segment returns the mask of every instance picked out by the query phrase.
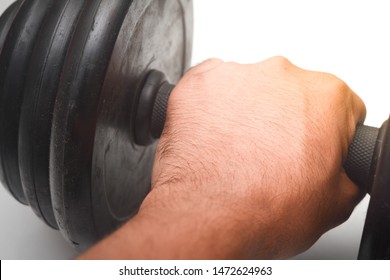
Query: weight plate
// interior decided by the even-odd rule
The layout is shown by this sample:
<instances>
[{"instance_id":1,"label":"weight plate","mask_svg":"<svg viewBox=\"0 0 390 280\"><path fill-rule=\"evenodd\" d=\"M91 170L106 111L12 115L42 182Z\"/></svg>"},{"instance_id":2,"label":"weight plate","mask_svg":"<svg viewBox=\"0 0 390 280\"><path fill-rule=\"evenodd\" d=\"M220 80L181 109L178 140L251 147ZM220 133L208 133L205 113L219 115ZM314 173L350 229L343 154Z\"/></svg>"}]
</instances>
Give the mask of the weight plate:
<instances>
[{"instance_id":1,"label":"weight plate","mask_svg":"<svg viewBox=\"0 0 390 280\"><path fill-rule=\"evenodd\" d=\"M52 201L58 225L65 237L76 246L80 244L91 244L91 239L96 240L96 231L93 224L93 218L91 214L91 159L93 147L93 137L96 124L96 104L111 54L120 29L131 1L118 1L94 0L87 2L79 21L66 58L53 114L52 136L50 150L50 170Z\"/></svg>"},{"instance_id":2,"label":"weight plate","mask_svg":"<svg viewBox=\"0 0 390 280\"><path fill-rule=\"evenodd\" d=\"M54 110L50 160L50 174L54 208L59 227L67 238L80 249L85 249L115 229L126 220L135 214L140 204L150 189L150 178L155 148L155 144L148 147L137 146L134 142L133 127L137 101L137 94L146 75L153 68L165 73L170 82L177 82L189 64L192 36L192 0L148 0L144 1L94 1L93 6L82 16L66 61Z\"/></svg>"},{"instance_id":3,"label":"weight plate","mask_svg":"<svg viewBox=\"0 0 390 280\"><path fill-rule=\"evenodd\" d=\"M0 57L7 37L15 17L16 16L20 6L21 2L19 1L14 3L9 7L7 9L1 16L0 19ZM8 186L8 185L5 184L5 177L2 166L1 161L1 153L0 155L0 182L2 182L5 188L12 193ZM2 97L0 90L0 101Z\"/></svg>"},{"instance_id":4,"label":"weight plate","mask_svg":"<svg viewBox=\"0 0 390 280\"><path fill-rule=\"evenodd\" d=\"M18 154L18 140L19 120L25 80L30 61L32 51L43 19L53 2L50 0L32 0L23 2L15 19L10 29L1 54L0 61L0 90L1 94L0 111L0 157L1 181L10 191L17 200L25 204L27 203L23 190L20 177Z\"/></svg>"},{"instance_id":5,"label":"weight plate","mask_svg":"<svg viewBox=\"0 0 390 280\"><path fill-rule=\"evenodd\" d=\"M170 82L177 83L190 63L192 40L192 1L158 1L134 1L128 13L115 46L100 96L97 123L95 132L92 168L92 211L95 224L100 238L113 230L136 213L140 205L150 189L151 171L155 152L156 144L147 147L137 146L134 142L134 126L138 102L137 95L148 73L153 69L162 71Z\"/></svg>"},{"instance_id":6,"label":"weight plate","mask_svg":"<svg viewBox=\"0 0 390 280\"><path fill-rule=\"evenodd\" d=\"M371 192L371 197L368 209L362 237L359 252L358 259L390 259L390 171L390 127L388 121L381 130L383 134L383 140L381 144L374 181Z\"/></svg>"},{"instance_id":7,"label":"weight plate","mask_svg":"<svg viewBox=\"0 0 390 280\"><path fill-rule=\"evenodd\" d=\"M0 19L0 54L1 54L3 47L5 41L12 24L21 4L21 1L18 1L11 4L1 16Z\"/></svg>"},{"instance_id":8,"label":"weight plate","mask_svg":"<svg viewBox=\"0 0 390 280\"><path fill-rule=\"evenodd\" d=\"M49 178L49 159L51 128L52 116L60 78L66 53L81 11L85 1L81 0L63 0L55 1L46 18L37 38L37 42L33 52L27 77L21 112L19 127L19 162L22 184L26 198L36 214L44 220L51 227L58 228L54 215L51 200Z\"/></svg>"}]
</instances>

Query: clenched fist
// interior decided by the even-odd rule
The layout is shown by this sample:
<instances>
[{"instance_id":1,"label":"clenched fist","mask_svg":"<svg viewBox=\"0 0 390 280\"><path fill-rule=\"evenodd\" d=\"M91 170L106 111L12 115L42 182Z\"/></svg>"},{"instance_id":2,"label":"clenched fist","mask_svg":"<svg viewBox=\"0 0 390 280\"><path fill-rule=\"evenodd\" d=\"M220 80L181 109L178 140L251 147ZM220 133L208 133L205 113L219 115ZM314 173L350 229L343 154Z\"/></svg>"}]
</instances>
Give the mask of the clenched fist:
<instances>
[{"instance_id":1,"label":"clenched fist","mask_svg":"<svg viewBox=\"0 0 390 280\"><path fill-rule=\"evenodd\" d=\"M169 100L166 125L159 143L153 169L152 190L143 203L138 214L119 230L82 257L89 258L162 258L210 258L288 258L309 248L323 233L345 221L364 194L345 174L343 164L357 124L365 118L365 106L359 97L341 80L330 74L303 70L280 56L256 64L246 65L209 60L191 69L176 86Z\"/></svg>"}]
</instances>

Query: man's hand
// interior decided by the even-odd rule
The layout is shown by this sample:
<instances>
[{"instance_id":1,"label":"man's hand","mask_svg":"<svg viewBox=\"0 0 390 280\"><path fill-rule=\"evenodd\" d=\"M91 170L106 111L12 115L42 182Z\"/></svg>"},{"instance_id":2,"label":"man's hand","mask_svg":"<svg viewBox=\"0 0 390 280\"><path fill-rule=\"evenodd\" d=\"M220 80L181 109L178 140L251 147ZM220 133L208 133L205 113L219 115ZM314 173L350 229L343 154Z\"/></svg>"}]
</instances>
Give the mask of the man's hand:
<instances>
[{"instance_id":1,"label":"man's hand","mask_svg":"<svg viewBox=\"0 0 390 280\"><path fill-rule=\"evenodd\" d=\"M154 166L152 181L153 189L144 202L137 216L84 257L91 258L287 258L308 249L323 233L345 221L363 196L363 192L349 180L343 169L343 163L358 122L363 122L365 115L365 105L343 81L329 74L309 71L298 68L284 58L276 57L260 63L247 65L210 60L191 69L178 84L170 97L165 128L159 144Z\"/></svg>"}]
</instances>

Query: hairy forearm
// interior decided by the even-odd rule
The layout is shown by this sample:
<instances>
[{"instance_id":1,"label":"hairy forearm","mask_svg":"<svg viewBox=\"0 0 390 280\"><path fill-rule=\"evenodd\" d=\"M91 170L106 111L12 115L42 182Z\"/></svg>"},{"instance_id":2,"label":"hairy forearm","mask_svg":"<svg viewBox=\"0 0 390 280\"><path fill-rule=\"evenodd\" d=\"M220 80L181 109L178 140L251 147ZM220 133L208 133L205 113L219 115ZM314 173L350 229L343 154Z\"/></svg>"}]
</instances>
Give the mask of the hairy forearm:
<instances>
[{"instance_id":1,"label":"hairy forearm","mask_svg":"<svg viewBox=\"0 0 390 280\"><path fill-rule=\"evenodd\" d=\"M210 201L200 200L198 205L194 205L190 201L187 205L184 199L180 201L177 195L168 194L173 190L165 188L156 188L145 201L138 214L116 232L79 258L86 259L183 259L247 258L249 252L245 245L245 239L249 239L248 232L243 232L239 226L240 222L235 222L238 216L227 209L213 205ZM208 209L208 215L200 212ZM205 208L202 204L210 204Z\"/></svg>"},{"instance_id":2,"label":"hairy forearm","mask_svg":"<svg viewBox=\"0 0 390 280\"><path fill-rule=\"evenodd\" d=\"M197 186L168 186L156 187L146 199L137 215L117 231L80 257L80 259L237 259L266 258L275 258L286 257L279 255L278 249L275 245L277 236L271 236L275 231L271 230L272 226L271 217L265 215L263 220L249 221L244 213L237 213L234 206L216 202L212 198L200 197L197 203L193 203L195 199L186 199L186 192L178 193L182 188L193 189ZM264 231L258 231L258 227L263 227ZM265 240L264 245L257 240ZM259 232L263 232L264 236L260 236Z\"/></svg>"}]
</instances>

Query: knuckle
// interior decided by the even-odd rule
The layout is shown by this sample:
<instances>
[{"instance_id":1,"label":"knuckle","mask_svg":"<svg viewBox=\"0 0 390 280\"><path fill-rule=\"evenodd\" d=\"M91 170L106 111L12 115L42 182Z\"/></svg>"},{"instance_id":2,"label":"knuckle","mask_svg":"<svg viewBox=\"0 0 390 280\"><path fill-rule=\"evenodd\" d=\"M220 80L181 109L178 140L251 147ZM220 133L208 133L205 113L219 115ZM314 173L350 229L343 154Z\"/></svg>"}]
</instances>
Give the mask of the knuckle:
<instances>
[{"instance_id":1,"label":"knuckle","mask_svg":"<svg viewBox=\"0 0 390 280\"><path fill-rule=\"evenodd\" d=\"M199 65L207 65L221 63L222 61L221 59L215 58L210 58L206 60L202 63Z\"/></svg>"},{"instance_id":2,"label":"knuckle","mask_svg":"<svg viewBox=\"0 0 390 280\"><path fill-rule=\"evenodd\" d=\"M274 56L268 60L272 65L278 69L285 70L290 67L292 66L292 64L286 57L280 56Z\"/></svg>"},{"instance_id":3,"label":"knuckle","mask_svg":"<svg viewBox=\"0 0 390 280\"><path fill-rule=\"evenodd\" d=\"M350 103L354 96L351 96L352 92L346 83L342 80L333 74L323 73L322 76L321 82L317 85L322 93L323 98L328 102L329 102L335 106L339 107L340 106L345 106Z\"/></svg>"},{"instance_id":4,"label":"knuckle","mask_svg":"<svg viewBox=\"0 0 390 280\"><path fill-rule=\"evenodd\" d=\"M334 93L344 93L349 92L349 88L345 82L339 78L334 75L331 75L331 78L330 85L333 90Z\"/></svg>"},{"instance_id":5,"label":"knuckle","mask_svg":"<svg viewBox=\"0 0 390 280\"><path fill-rule=\"evenodd\" d=\"M350 92L348 85L342 80L333 74L325 73L323 75L323 84L324 82L327 86L326 87L328 94L332 94L339 95L341 94Z\"/></svg>"},{"instance_id":6,"label":"knuckle","mask_svg":"<svg viewBox=\"0 0 390 280\"><path fill-rule=\"evenodd\" d=\"M204 72L222 63L223 61L219 59L215 58L212 58L208 59L194 67L193 68L194 72Z\"/></svg>"},{"instance_id":7,"label":"knuckle","mask_svg":"<svg viewBox=\"0 0 390 280\"><path fill-rule=\"evenodd\" d=\"M185 82L192 81L196 81L197 83L202 82L204 82L207 77L206 73L207 73L219 66L219 65L223 63L223 61L219 59L213 58L211 58L189 69L182 78L180 82L187 81Z\"/></svg>"}]
</instances>

